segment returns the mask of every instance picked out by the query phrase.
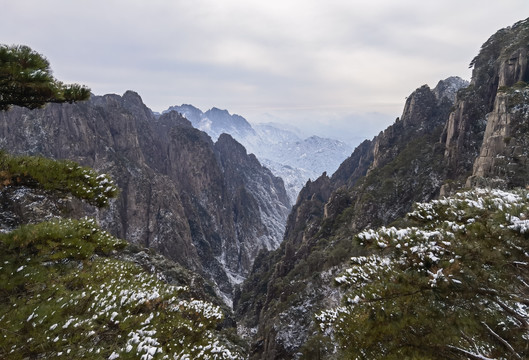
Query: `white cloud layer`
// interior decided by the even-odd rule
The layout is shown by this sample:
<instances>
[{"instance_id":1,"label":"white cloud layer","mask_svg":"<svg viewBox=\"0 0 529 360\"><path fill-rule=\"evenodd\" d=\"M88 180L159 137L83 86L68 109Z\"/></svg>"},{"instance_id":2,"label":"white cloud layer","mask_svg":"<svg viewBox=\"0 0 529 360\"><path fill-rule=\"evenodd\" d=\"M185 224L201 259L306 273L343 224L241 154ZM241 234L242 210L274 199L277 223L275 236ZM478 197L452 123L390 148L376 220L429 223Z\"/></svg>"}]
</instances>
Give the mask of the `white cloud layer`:
<instances>
[{"instance_id":1,"label":"white cloud layer","mask_svg":"<svg viewBox=\"0 0 529 360\"><path fill-rule=\"evenodd\" d=\"M497 30L529 16L529 2L525 0L486 1L482 0L442 1L406 0L266 0L192 0L102 0L80 1L56 0L0 0L3 16L0 28L3 43L28 45L48 57L58 79L86 84L97 94L122 93L129 89L137 91L151 109L159 111L173 105L190 103L205 110L214 106L238 113L255 122L271 119L290 123L327 136L337 132L350 138L374 136L401 113L405 97L422 84L436 85L438 80L454 75L470 79L468 65L483 43Z\"/></svg>"}]
</instances>

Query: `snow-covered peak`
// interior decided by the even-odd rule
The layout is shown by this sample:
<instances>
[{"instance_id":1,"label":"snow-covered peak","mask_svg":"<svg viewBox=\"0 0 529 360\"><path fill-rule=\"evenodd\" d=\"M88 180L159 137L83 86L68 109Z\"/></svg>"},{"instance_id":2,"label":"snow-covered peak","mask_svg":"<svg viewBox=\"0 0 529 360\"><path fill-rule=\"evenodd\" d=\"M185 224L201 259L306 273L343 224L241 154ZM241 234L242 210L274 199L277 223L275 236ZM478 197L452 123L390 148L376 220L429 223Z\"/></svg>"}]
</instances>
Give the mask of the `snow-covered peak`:
<instances>
[{"instance_id":1,"label":"snow-covered peak","mask_svg":"<svg viewBox=\"0 0 529 360\"><path fill-rule=\"evenodd\" d=\"M252 127L243 117L236 114L231 114L226 110L221 109L214 107L204 113L203 111L191 105L185 104L179 106L172 106L163 112L175 111L180 113L190 121L194 127L207 133L215 142L222 133L228 133L237 139L237 138L255 135L255 133Z\"/></svg>"}]
</instances>

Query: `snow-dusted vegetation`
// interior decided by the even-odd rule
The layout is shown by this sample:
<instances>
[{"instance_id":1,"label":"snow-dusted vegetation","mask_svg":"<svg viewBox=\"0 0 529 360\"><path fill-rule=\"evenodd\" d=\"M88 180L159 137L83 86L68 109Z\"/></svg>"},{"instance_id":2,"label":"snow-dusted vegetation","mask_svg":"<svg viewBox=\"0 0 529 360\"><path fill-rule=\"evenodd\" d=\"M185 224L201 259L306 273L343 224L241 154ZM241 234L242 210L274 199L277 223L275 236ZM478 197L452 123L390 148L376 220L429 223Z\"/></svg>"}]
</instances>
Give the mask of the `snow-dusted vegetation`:
<instances>
[{"instance_id":1,"label":"snow-dusted vegetation","mask_svg":"<svg viewBox=\"0 0 529 360\"><path fill-rule=\"evenodd\" d=\"M36 357L54 358L165 359L240 359L236 348L221 336L216 327L223 318L223 314L219 308L207 302L190 298L187 288L170 285L131 262L120 260L114 257L125 244L99 228L93 219L76 220L56 220L35 225L27 225L0 237L0 291L2 295L0 305L0 358L21 359Z\"/></svg>"},{"instance_id":2,"label":"snow-dusted vegetation","mask_svg":"<svg viewBox=\"0 0 529 360\"><path fill-rule=\"evenodd\" d=\"M240 348L227 339L217 328L225 316L220 308L206 301L192 298L189 288L169 284L161 274L157 274L153 267L148 272L141 266L120 256L128 243L114 237L99 227L95 220L90 218L74 219L55 217L48 221L22 225L11 231L3 230L0 237L0 359L52 358L77 359L240 359ZM0 187L35 188L47 190L50 199L74 196L99 207L105 206L119 192L111 178L70 161L57 161L40 157L24 156L12 156L2 152L0 156Z\"/></svg>"},{"instance_id":3,"label":"snow-dusted vegetation","mask_svg":"<svg viewBox=\"0 0 529 360\"><path fill-rule=\"evenodd\" d=\"M365 256L352 257L350 267L334 281L346 291L342 306L322 312L316 316L323 331L334 335L339 342L341 351L357 359L393 358L520 359L528 357L527 344L529 340L529 254L527 250L528 232L529 198L527 192L476 189L459 193L455 196L416 205L414 211L408 214L407 226L381 228L377 230L367 230L357 235L356 240L365 250Z\"/></svg>"},{"instance_id":4,"label":"snow-dusted vegetation","mask_svg":"<svg viewBox=\"0 0 529 360\"><path fill-rule=\"evenodd\" d=\"M0 150L0 187L11 186L41 187L47 190L52 190L65 193L70 193L74 196L99 207L108 205L108 200L118 195L118 189L107 174L99 174L94 170L88 167L84 167L72 161L64 160L59 161L38 156L14 156Z\"/></svg>"}]
</instances>

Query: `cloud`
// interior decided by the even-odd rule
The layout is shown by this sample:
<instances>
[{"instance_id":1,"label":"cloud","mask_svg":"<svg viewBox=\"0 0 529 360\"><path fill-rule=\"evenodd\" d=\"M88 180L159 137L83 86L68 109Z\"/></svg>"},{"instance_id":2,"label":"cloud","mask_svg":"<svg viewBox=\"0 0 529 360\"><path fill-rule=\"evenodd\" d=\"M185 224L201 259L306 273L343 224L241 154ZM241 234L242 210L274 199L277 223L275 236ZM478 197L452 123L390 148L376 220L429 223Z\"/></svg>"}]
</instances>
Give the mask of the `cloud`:
<instances>
[{"instance_id":1,"label":"cloud","mask_svg":"<svg viewBox=\"0 0 529 360\"><path fill-rule=\"evenodd\" d=\"M174 104L191 103L204 109L217 106L245 116L250 120L262 118L267 113L292 123L306 117L328 129L330 120L335 125L360 128L371 127L374 133L380 122L366 122L361 114L378 113L391 120L400 115L406 96L424 83L434 86L439 80L455 74L469 79L468 64L477 53L482 43L497 30L521 19L522 14L529 14L529 3L525 0L508 0L484 4L481 0L429 2L418 0L375 0L365 1L343 0L216 0L174 1L106 0L78 1L54 0L27 0L15 1L1 0L4 17L0 27L4 42L26 44L48 57L58 79L86 84L96 93L122 93L128 89L137 90L151 109L162 110Z\"/></svg>"}]
</instances>

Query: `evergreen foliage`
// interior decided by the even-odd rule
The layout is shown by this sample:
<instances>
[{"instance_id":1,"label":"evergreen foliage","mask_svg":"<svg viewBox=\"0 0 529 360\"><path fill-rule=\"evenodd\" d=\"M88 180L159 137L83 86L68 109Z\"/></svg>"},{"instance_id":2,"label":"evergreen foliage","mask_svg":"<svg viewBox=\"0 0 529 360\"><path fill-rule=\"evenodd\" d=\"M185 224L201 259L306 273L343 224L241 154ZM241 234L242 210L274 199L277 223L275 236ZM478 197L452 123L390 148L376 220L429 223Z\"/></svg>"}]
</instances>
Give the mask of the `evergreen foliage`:
<instances>
[{"instance_id":1,"label":"evergreen foliage","mask_svg":"<svg viewBox=\"0 0 529 360\"><path fill-rule=\"evenodd\" d=\"M10 106L15 105L25 107L32 109L39 108L50 102L59 103L87 100L90 96L90 89L84 86L77 84L65 84L55 79L52 75L50 65L47 59L27 46L17 45L10 46L4 45L0 45L0 110L7 110Z\"/></svg>"},{"instance_id":2,"label":"evergreen foliage","mask_svg":"<svg viewBox=\"0 0 529 360\"><path fill-rule=\"evenodd\" d=\"M72 161L66 160L55 160L37 156L14 156L0 150L0 189L6 186L15 186L38 187L43 189L70 193L76 197L84 200L91 204L101 207L108 205L109 199L116 197L118 193L118 189L108 175L104 174L99 174L91 168L83 167Z\"/></svg>"},{"instance_id":3,"label":"evergreen foliage","mask_svg":"<svg viewBox=\"0 0 529 360\"><path fill-rule=\"evenodd\" d=\"M132 359L192 359L238 359L242 357L240 348L232 343L230 336L216 330L224 316L220 308L208 302L192 299L187 288L170 285L157 276L128 261L116 258L127 243L100 229L95 220L86 218L81 220L61 219L22 226L12 232L0 234L0 358L19 359L35 358ZM2 152L0 156L0 186L28 186L69 193L98 206L107 205L110 198L117 194L117 188L107 175L98 175L94 170L80 166L70 161L59 161L38 157L14 157Z\"/></svg>"},{"instance_id":4,"label":"evergreen foliage","mask_svg":"<svg viewBox=\"0 0 529 360\"><path fill-rule=\"evenodd\" d=\"M9 359L43 358L86 359L170 359L233 359L240 358L237 348L230 350L228 341L215 329L224 316L218 307L206 302L186 298L187 289L167 284L156 276L149 274L133 263L114 258L110 255L120 250L126 243L101 230L92 219L76 220L57 220L24 226L10 233L0 235L0 358Z\"/></svg>"},{"instance_id":5,"label":"evergreen foliage","mask_svg":"<svg viewBox=\"0 0 529 360\"><path fill-rule=\"evenodd\" d=\"M529 258L527 242L529 237L529 198L525 191L476 190L460 193L453 197L416 205L415 210L408 215L408 226L400 228L390 227L364 231L355 238L357 242L368 250L370 255L351 258L352 266L335 282L346 291L342 307L321 312L317 317L323 331L334 334L346 356L355 359L520 359L529 357L527 345L529 338Z\"/></svg>"}]
</instances>

